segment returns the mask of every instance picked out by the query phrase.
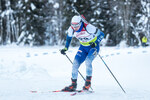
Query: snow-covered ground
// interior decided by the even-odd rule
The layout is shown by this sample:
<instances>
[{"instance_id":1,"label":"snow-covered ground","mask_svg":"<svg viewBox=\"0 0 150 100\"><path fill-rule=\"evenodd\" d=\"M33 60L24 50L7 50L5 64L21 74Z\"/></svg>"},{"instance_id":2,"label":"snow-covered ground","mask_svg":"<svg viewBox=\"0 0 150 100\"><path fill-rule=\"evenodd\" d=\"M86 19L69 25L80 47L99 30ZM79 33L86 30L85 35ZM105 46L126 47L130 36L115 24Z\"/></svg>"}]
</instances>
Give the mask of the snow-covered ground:
<instances>
[{"instance_id":1,"label":"snow-covered ground","mask_svg":"<svg viewBox=\"0 0 150 100\"><path fill-rule=\"evenodd\" d=\"M139 47L141 48L129 48L105 47L101 47L100 55L101 55L106 63L118 80L126 92L125 95L114 79L98 55L93 64L93 70L92 87L95 93L82 95L70 96L70 93L49 93L48 91L58 90L63 88L66 86L70 85L71 81L71 69L72 65L66 57L66 56L60 54L59 51L62 47L28 47L6 46L1 46L0 49L0 100L150 100L150 47L145 48ZM71 49L66 53L72 61L78 48L69 47ZM78 89L81 89L84 84L83 80L79 74L78 81ZM85 64L83 62L79 70L85 77ZM30 93L31 89L32 90L42 91L44 93Z\"/></svg>"}]
</instances>

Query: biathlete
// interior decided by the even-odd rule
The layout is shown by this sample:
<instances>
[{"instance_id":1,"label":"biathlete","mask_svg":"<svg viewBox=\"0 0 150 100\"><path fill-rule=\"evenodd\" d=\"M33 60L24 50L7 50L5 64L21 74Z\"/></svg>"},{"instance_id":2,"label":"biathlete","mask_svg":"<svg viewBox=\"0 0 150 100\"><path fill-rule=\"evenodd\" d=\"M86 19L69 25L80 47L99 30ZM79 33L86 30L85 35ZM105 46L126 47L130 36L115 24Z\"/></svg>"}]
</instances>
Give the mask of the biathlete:
<instances>
[{"instance_id":1,"label":"biathlete","mask_svg":"<svg viewBox=\"0 0 150 100\"><path fill-rule=\"evenodd\" d=\"M92 63L94 59L97 55L99 51L100 48L99 45L101 41L104 37L104 33L94 26L88 23L84 22L80 16L74 15L71 21L71 26L69 27L67 35L65 48L63 48L60 53L65 55L67 50L68 50L70 44L72 39L72 37L76 37L79 41L80 42L80 46L75 56L72 67L72 74L71 81L72 81L71 85L68 86L61 90L64 91L75 91L77 87L78 70L81 64L85 61L86 67L86 81L84 87L83 85L83 90L89 90L90 86L91 88L92 69Z\"/></svg>"}]
</instances>

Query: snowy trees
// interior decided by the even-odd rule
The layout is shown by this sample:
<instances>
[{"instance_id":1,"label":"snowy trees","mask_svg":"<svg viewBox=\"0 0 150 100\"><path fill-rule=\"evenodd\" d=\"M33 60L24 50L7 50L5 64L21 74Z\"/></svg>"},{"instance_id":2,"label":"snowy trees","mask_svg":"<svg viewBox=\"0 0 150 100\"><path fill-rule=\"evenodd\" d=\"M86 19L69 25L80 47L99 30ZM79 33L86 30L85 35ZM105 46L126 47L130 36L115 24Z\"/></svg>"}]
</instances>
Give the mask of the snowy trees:
<instances>
[{"instance_id":1,"label":"snowy trees","mask_svg":"<svg viewBox=\"0 0 150 100\"><path fill-rule=\"evenodd\" d=\"M16 30L17 30L15 26L15 16L13 10L11 6L12 6L11 3L13 3L9 0L1 0L0 3L0 10L1 14L0 21L0 31L1 29L0 34L0 44L5 44L9 43L16 42L17 37L17 33Z\"/></svg>"},{"instance_id":2,"label":"snowy trees","mask_svg":"<svg viewBox=\"0 0 150 100\"><path fill-rule=\"evenodd\" d=\"M142 32L142 34L149 34L150 32L147 27L147 29L146 32L141 31L138 28L140 24L138 23L144 24L144 26L143 27L147 25L148 27L149 23L148 25L149 20L148 19L146 23L142 23L144 22L142 16L144 16L145 17L148 13L149 9L150 9L148 1L142 0L100 0L89 0L83 1L85 0L80 1L76 0L73 2L70 1L72 0L67 0L66 4L74 5L80 13L84 15L88 21L99 28L106 34L107 40L106 45L109 46L113 46L117 45L122 41L126 41L126 44L130 46L140 45L140 38L139 34ZM68 16L70 13L71 12L68 12ZM147 9L143 11L142 9ZM150 18L150 17L147 17L147 19Z\"/></svg>"},{"instance_id":3,"label":"snowy trees","mask_svg":"<svg viewBox=\"0 0 150 100\"><path fill-rule=\"evenodd\" d=\"M14 42L17 44L18 44L22 43L23 45L27 44L32 45L44 45L45 43L46 38L50 37L46 34L46 30L48 25L49 20L53 14L49 17L50 14L48 13L53 13L51 7L52 9L53 4L51 3L52 2L48 3L48 0L40 1L42 0L16 0L18 1L10 0L0 0L0 10L1 14L0 19L0 31L1 36L0 39L0 44L9 44Z\"/></svg>"},{"instance_id":4,"label":"snowy trees","mask_svg":"<svg viewBox=\"0 0 150 100\"><path fill-rule=\"evenodd\" d=\"M19 1L18 4L18 9L19 9L17 13L18 15L17 17L19 18L19 22L18 22L20 26L20 34L18 40L18 42L16 43L21 44L19 43L34 45L41 45L45 44L45 40L42 39L46 38L45 35L46 27L44 26L46 21L45 19L46 15L47 12L43 13L44 8L45 10L46 2L37 0L26 0L24 1Z\"/></svg>"},{"instance_id":5,"label":"snowy trees","mask_svg":"<svg viewBox=\"0 0 150 100\"><path fill-rule=\"evenodd\" d=\"M69 6L74 5L80 13L84 15L89 22L102 30L106 35L107 39L106 46L114 46L118 45L122 41L126 41L127 45L131 46L140 45L140 40L142 36L147 36L150 40L150 1L148 0L0 0L0 45L2 45L14 43L19 45L21 44L26 45L24 44L33 45L60 45L65 43L66 33L67 28L69 27L71 18L75 13ZM72 42L72 45L79 45L75 38Z\"/></svg>"}]
</instances>

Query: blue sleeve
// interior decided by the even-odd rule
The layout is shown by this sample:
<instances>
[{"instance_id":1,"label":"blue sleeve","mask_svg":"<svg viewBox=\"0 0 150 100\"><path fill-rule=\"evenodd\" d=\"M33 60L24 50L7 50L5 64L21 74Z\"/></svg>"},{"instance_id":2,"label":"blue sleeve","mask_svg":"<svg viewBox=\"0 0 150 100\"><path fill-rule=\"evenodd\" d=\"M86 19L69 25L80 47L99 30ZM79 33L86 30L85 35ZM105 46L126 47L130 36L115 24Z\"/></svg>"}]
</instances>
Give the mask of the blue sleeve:
<instances>
[{"instance_id":1,"label":"blue sleeve","mask_svg":"<svg viewBox=\"0 0 150 100\"><path fill-rule=\"evenodd\" d=\"M100 43L103 38L104 38L105 34L99 30L98 30L97 34L97 38L96 42Z\"/></svg>"},{"instance_id":2,"label":"blue sleeve","mask_svg":"<svg viewBox=\"0 0 150 100\"><path fill-rule=\"evenodd\" d=\"M66 48L68 49L72 39L72 37L70 37L67 35L65 47Z\"/></svg>"}]
</instances>

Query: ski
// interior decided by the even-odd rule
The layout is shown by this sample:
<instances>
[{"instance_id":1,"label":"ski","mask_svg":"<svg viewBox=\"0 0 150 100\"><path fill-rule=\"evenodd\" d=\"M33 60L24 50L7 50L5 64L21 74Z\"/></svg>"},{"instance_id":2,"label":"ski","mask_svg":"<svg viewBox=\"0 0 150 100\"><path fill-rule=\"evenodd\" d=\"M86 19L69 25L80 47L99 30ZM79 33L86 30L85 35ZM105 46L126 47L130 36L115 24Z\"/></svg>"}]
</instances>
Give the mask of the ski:
<instances>
[{"instance_id":1,"label":"ski","mask_svg":"<svg viewBox=\"0 0 150 100\"><path fill-rule=\"evenodd\" d=\"M67 91L58 90L54 91L51 92L76 92L74 91Z\"/></svg>"},{"instance_id":2,"label":"ski","mask_svg":"<svg viewBox=\"0 0 150 100\"><path fill-rule=\"evenodd\" d=\"M64 92L75 92L79 90L73 91L64 91L60 90L50 91L41 91L33 90L29 92L34 93L51 93Z\"/></svg>"},{"instance_id":3,"label":"ski","mask_svg":"<svg viewBox=\"0 0 150 100\"><path fill-rule=\"evenodd\" d=\"M84 90L78 90L73 93L69 95L74 96L80 94L87 94L94 93L94 91Z\"/></svg>"},{"instance_id":4,"label":"ski","mask_svg":"<svg viewBox=\"0 0 150 100\"><path fill-rule=\"evenodd\" d=\"M32 90L29 92L34 93L51 93L53 91L42 91Z\"/></svg>"},{"instance_id":5,"label":"ski","mask_svg":"<svg viewBox=\"0 0 150 100\"><path fill-rule=\"evenodd\" d=\"M60 90L50 91L41 91L33 90L29 92L34 93L55 93L62 92L66 92L70 93L68 92L72 93L69 95L74 96L80 94L87 94L94 93L94 91L87 90L83 90L69 91L64 91Z\"/></svg>"}]
</instances>

